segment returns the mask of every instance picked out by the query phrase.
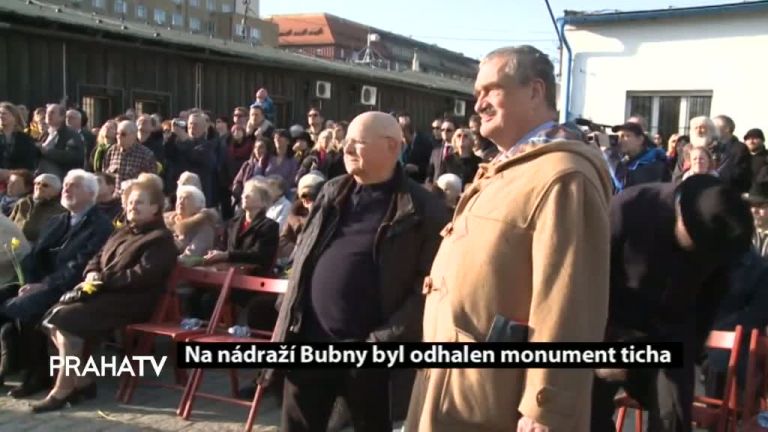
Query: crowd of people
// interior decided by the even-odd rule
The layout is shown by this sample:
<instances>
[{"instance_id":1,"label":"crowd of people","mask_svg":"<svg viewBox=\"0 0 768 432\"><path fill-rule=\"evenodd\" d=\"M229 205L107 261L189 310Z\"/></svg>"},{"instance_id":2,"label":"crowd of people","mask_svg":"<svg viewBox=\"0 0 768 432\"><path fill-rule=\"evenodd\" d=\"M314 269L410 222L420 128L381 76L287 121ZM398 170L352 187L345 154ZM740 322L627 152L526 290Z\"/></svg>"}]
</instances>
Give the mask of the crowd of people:
<instances>
[{"instance_id":1,"label":"crowd of people","mask_svg":"<svg viewBox=\"0 0 768 432\"><path fill-rule=\"evenodd\" d=\"M8 374L22 370L22 383L8 393L18 399L46 390L49 396L31 406L34 412L52 411L97 395L94 381L48 372L49 340L61 355L81 355L86 342L102 339L127 324L148 319L175 265L241 265L254 275L290 278L288 291L275 306L253 296L235 296L247 325L274 326L276 341L483 342L494 319L527 324L527 341L683 341L686 367L679 370L607 371L548 369L420 370L417 375L377 370L281 370L284 431L336 429L348 421L364 432L391 430L393 419L406 419L407 431L453 430L612 431L613 398L621 387L650 411L650 431L689 431L695 365L701 361L703 340L711 329L764 328L768 323L764 291L768 280L768 155L760 129L749 129L741 143L734 135L735 122L727 116L693 118L688 135L671 135L666 150L637 115L613 128L617 140L598 130L557 123L553 66L546 56L531 46L497 49L482 61L476 83L476 113L465 123L447 116L434 119L429 132L419 131L407 112L367 112L347 121L326 121L318 108L308 110L307 124L279 128L268 92L260 88L252 105L234 108L230 118L192 107L171 119L130 110L90 130L85 112L54 103L28 112L26 106L0 102L0 242L6 251L0 259L0 385ZM203 290L179 287L184 318L208 319L215 300ZM708 393L722 392L723 359L711 354L705 362ZM264 385L275 381L278 374L268 369L259 377Z\"/></svg>"}]
</instances>

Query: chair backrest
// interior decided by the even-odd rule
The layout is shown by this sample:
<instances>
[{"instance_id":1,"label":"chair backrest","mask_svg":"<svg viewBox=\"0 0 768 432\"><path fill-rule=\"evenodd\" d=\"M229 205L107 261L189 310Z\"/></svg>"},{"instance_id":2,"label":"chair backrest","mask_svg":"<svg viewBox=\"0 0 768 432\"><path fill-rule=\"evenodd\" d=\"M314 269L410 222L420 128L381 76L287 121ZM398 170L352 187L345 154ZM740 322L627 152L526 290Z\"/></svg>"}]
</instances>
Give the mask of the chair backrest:
<instances>
[{"instance_id":1,"label":"chair backrest","mask_svg":"<svg viewBox=\"0 0 768 432\"><path fill-rule=\"evenodd\" d=\"M180 265L180 268L178 272L178 282L186 282L196 287L213 288L222 288L231 277L230 273L234 273L234 269L227 269L227 271L221 271L208 267L192 267Z\"/></svg>"},{"instance_id":2,"label":"chair backrest","mask_svg":"<svg viewBox=\"0 0 768 432\"><path fill-rule=\"evenodd\" d=\"M715 330L710 332L706 342L706 347L710 349L716 349L729 350L730 354L726 376L725 386L723 391L722 402L717 410L719 419L717 430L724 431L729 417L729 410L736 412L738 409L738 401L736 385L736 373L743 330L742 326L738 325L733 332Z\"/></svg>"},{"instance_id":3,"label":"chair backrest","mask_svg":"<svg viewBox=\"0 0 768 432\"><path fill-rule=\"evenodd\" d=\"M252 276L241 274L235 274L232 279L232 289L250 291L250 292L276 294L276 295L285 294L288 286L288 279L277 279Z\"/></svg>"},{"instance_id":4,"label":"chair backrest","mask_svg":"<svg viewBox=\"0 0 768 432\"><path fill-rule=\"evenodd\" d=\"M756 399L765 400L766 387L768 384L768 337L761 335L760 329L753 329L750 336L747 369L746 380L745 385L743 419L748 420L755 416L758 410L755 405Z\"/></svg>"}]
</instances>

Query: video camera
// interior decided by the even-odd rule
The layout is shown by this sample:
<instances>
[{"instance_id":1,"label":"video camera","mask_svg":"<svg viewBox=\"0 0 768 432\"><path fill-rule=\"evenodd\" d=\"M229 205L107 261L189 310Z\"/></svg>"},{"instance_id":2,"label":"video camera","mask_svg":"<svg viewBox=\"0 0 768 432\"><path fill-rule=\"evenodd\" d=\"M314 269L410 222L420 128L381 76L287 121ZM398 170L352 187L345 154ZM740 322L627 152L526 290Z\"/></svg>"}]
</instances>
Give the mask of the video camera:
<instances>
[{"instance_id":1,"label":"video camera","mask_svg":"<svg viewBox=\"0 0 768 432\"><path fill-rule=\"evenodd\" d=\"M587 138L588 142L597 142L600 146L598 134L607 135L608 139L608 146L613 147L618 146L618 135L606 132L611 130L612 126L593 122L590 120L582 118L578 118L573 121L578 125L587 127L589 129L589 133L587 133Z\"/></svg>"}]
</instances>

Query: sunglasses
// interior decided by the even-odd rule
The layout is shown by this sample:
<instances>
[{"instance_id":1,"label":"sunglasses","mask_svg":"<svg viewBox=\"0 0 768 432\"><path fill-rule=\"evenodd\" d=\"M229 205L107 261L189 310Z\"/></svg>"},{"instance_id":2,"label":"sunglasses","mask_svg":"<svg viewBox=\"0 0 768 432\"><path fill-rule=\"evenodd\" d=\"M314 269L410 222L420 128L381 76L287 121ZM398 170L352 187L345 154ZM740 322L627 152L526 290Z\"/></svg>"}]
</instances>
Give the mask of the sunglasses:
<instances>
[{"instance_id":1,"label":"sunglasses","mask_svg":"<svg viewBox=\"0 0 768 432\"><path fill-rule=\"evenodd\" d=\"M454 132L455 130L456 129L448 128L442 128L441 131L444 132Z\"/></svg>"}]
</instances>

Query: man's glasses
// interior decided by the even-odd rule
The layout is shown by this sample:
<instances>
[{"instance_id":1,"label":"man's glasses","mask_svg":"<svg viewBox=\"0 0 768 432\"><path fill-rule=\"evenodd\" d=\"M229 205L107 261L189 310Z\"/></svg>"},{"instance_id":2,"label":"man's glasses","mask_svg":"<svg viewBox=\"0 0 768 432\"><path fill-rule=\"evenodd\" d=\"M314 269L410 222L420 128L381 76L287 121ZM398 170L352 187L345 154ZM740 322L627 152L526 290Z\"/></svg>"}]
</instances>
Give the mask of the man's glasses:
<instances>
[{"instance_id":1,"label":"man's glasses","mask_svg":"<svg viewBox=\"0 0 768 432\"><path fill-rule=\"evenodd\" d=\"M441 131L444 132L454 132L455 130L456 129L448 128L442 128Z\"/></svg>"}]
</instances>

